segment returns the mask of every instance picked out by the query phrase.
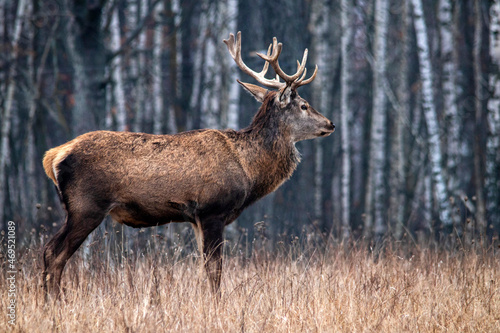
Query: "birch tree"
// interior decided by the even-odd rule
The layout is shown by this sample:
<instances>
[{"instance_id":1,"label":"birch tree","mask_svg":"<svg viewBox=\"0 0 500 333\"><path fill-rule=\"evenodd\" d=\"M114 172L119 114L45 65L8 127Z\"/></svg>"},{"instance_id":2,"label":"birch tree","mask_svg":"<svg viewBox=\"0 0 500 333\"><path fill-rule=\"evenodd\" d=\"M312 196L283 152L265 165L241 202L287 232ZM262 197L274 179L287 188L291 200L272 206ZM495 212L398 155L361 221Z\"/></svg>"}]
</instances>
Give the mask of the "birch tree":
<instances>
[{"instance_id":1,"label":"birch tree","mask_svg":"<svg viewBox=\"0 0 500 333\"><path fill-rule=\"evenodd\" d=\"M453 25L453 20L452 1L448 0L440 0L438 9L439 29L441 40L441 48L442 78L443 103L447 124L445 128L447 132L446 140L447 154L446 166L448 174L448 192L454 197L457 193L458 189L457 168L460 157L460 115L457 106L457 92L461 87L457 84L457 55L454 50ZM458 215L453 213L453 219L457 222ZM458 202L457 197L454 201Z\"/></svg>"},{"instance_id":2,"label":"birch tree","mask_svg":"<svg viewBox=\"0 0 500 333\"><path fill-rule=\"evenodd\" d=\"M227 127L227 123L229 119L228 112L229 105L232 105L231 121L233 124L237 119L234 114L235 108L235 102L231 100L230 93L234 98L235 94L235 88L229 89L234 82L228 84L230 69L229 61L225 62L220 59L227 59L226 50L220 46L220 38L229 34L228 26L236 27L231 22L237 13L234 1L216 1L204 0L201 4L201 12L200 16L198 48L195 57L195 65L191 103L191 109L199 109L200 115L200 124L194 124L195 127L210 128L214 128Z\"/></svg>"},{"instance_id":3,"label":"birch tree","mask_svg":"<svg viewBox=\"0 0 500 333\"><path fill-rule=\"evenodd\" d=\"M410 113L409 94L410 89L409 84L409 70L408 57L409 53L408 26L408 22L409 2L405 0L400 2L400 9L401 19L400 26L401 31L399 44L401 45L401 58L399 66L399 74L397 78L398 87L396 92L397 94L398 103L394 117L394 126L393 130L394 134L391 140L391 156L390 199L389 208L391 225L394 229L394 238L401 239L406 211L406 195L405 191L407 174L406 162L407 160L405 150L407 149L405 142L406 123Z\"/></svg>"},{"instance_id":4,"label":"birch tree","mask_svg":"<svg viewBox=\"0 0 500 333\"><path fill-rule=\"evenodd\" d=\"M500 209L499 205L500 199L500 177L499 173L500 167L500 75L500 2L496 1L491 5L490 12L490 29L489 33L490 45L490 55L492 63L492 71L489 76L489 88L491 95L488 101L488 132L486 148L486 174L485 178L486 196L486 210L489 223L492 225L500 221Z\"/></svg>"},{"instance_id":5,"label":"birch tree","mask_svg":"<svg viewBox=\"0 0 500 333\"><path fill-rule=\"evenodd\" d=\"M23 25L26 2L25 0L20 0L17 5L17 9L14 24L14 33L11 42L11 53L9 59L10 64L8 75L8 79L7 92L5 102L5 107L2 113L1 139L0 154L0 219L3 220L4 214L5 193L6 169L9 157L9 139L11 124L11 114L14 101L14 91L16 87L16 82L15 78L16 72L16 68L15 63L17 60L19 50L18 45Z\"/></svg>"},{"instance_id":6,"label":"birch tree","mask_svg":"<svg viewBox=\"0 0 500 333\"><path fill-rule=\"evenodd\" d=\"M317 77L312 83L313 89L313 99L311 102L318 106L320 110L324 110L324 104L327 97L327 91L325 86L328 75L325 71L328 45L328 41L327 37L328 31L328 22L329 8L327 2L321 0L317 1L313 1L311 5L311 25L315 27L312 32L312 46L314 49L315 62L322 70L322 74ZM322 207L323 201L323 147L320 140L314 142L315 159L314 188L314 216L317 221L321 221L323 217L323 211Z\"/></svg>"},{"instance_id":7,"label":"birch tree","mask_svg":"<svg viewBox=\"0 0 500 333\"><path fill-rule=\"evenodd\" d=\"M164 37L163 30L158 24L163 10L163 3L159 3L155 12L155 25L153 41L153 55L152 59L153 73L153 108L154 112L153 119L153 132L156 134L162 134L164 121L164 107L162 89L163 82L161 62L161 58L162 46L164 42L163 37Z\"/></svg>"},{"instance_id":8,"label":"birch tree","mask_svg":"<svg viewBox=\"0 0 500 333\"><path fill-rule=\"evenodd\" d=\"M164 44L162 44L162 60L163 78L164 82L163 87L163 92L164 96L163 102L164 112L167 116L166 126L168 133L178 133L177 118L177 114L180 112L178 103L180 99L179 92L178 71L179 49L178 45L179 35L177 31L177 27L179 22L178 10L178 0L164 1L164 11L165 21L163 24L163 34Z\"/></svg>"},{"instance_id":9,"label":"birch tree","mask_svg":"<svg viewBox=\"0 0 500 333\"><path fill-rule=\"evenodd\" d=\"M123 75L122 56L116 56L112 62L111 68L114 86L114 93L116 105L116 113L117 127L118 131L125 131L127 128L127 122L125 100L125 94L123 84L124 79L122 73ZM120 24L118 16L118 9L115 9L112 14L111 27L110 25L111 35L111 40L112 50L115 52L119 51L121 42Z\"/></svg>"},{"instance_id":10,"label":"birch tree","mask_svg":"<svg viewBox=\"0 0 500 333\"><path fill-rule=\"evenodd\" d=\"M239 69L234 61L229 61L229 102L227 114L227 118L226 122L228 128L239 129L239 103L241 88L237 81L239 74ZM237 28L238 6L238 0L227 0L227 36L230 33L236 33Z\"/></svg>"},{"instance_id":11,"label":"birch tree","mask_svg":"<svg viewBox=\"0 0 500 333\"><path fill-rule=\"evenodd\" d=\"M474 4L475 18L474 44L473 48L474 70L475 96L475 122L474 149L474 171L476 206L476 220L478 228L484 233L486 225L485 217L484 184L484 179L483 144L485 135L484 130L485 107L486 94L484 86L485 82L483 70L483 59L482 55L483 41L483 35L484 25L483 21L482 0L475 0Z\"/></svg>"},{"instance_id":12,"label":"birch tree","mask_svg":"<svg viewBox=\"0 0 500 333\"><path fill-rule=\"evenodd\" d=\"M202 87L200 108L201 114L201 127L215 128L219 128L220 96L222 85L221 78L220 57L217 57L217 49L219 44L218 33L220 30L217 25L221 20L220 14L222 9L220 1L205 1L202 16L205 23L201 32L204 37L204 64L203 71L205 71L204 80Z\"/></svg>"},{"instance_id":13,"label":"birch tree","mask_svg":"<svg viewBox=\"0 0 500 333\"><path fill-rule=\"evenodd\" d=\"M142 88L146 86L146 57L145 53L146 45L146 37L148 25L146 23L146 28L141 31L137 39L137 47L140 51L137 56L133 60L132 64L134 75L137 75L137 87L135 95L135 119L133 131L137 132L144 131L145 108L148 103L146 98L147 90ZM136 20L138 23L142 18L143 13L147 12L147 1L137 1Z\"/></svg>"},{"instance_id":14,"label":"birch tree","mask_svg":"<svg viewBox=\"0 0 500 333\"><path fill-rule=\"evenodd\" d=\"M341 22L342 26L341 45L341 56L342 60L341 77L341 108L340 112L341 118L342 164L341 192L342 198L342 236L345 240L349 235L350 229L350 199L351 195L350 190L351 161L350 148L350 116L349 97L351 80L350 51L349 46L352 34L351 21L351 11L352 13L351 1L347 0L342 0L341 5Z\"/></svg>"},{"instance_id":15,"label":"birch tree","mask_svg":"<svg viewBox=\"0 0 500 333\"><path fill-rule=\"evenodd\" d=\"M387 117L386 104L387 100L384 88L386 77L386 56L388 17L388 0L376 0L375 5L375 27L374 56L373 70L374 74L373 87L373 104L371 130L370 145L370 153L366 199L366 206L365 235L372 232L372 227L374 228L373 232L378 237L384 234L386 229L385 218L385 172L386 156L385 152L386 130L386 121Z\"/></svg>"},{"instance_id":16,"label":"birch tree","mask_svg":"<svg viewBox=\"0 0 500 333\"><path fill-rule=\"evenodd\" d=\"M440 143L440 135L433 95L433 75L430 57L427 29L423 14L422 0L412 0L414 19L414 26L417 40L420 78L422 85L422 107L427 127L429 154L429 158L431 166L431 178L439 212L439 220L446 226L451 225L451 218L450 209L444 176L444 172L442 164L442 155Z\"/></svg>"}]
</instances>

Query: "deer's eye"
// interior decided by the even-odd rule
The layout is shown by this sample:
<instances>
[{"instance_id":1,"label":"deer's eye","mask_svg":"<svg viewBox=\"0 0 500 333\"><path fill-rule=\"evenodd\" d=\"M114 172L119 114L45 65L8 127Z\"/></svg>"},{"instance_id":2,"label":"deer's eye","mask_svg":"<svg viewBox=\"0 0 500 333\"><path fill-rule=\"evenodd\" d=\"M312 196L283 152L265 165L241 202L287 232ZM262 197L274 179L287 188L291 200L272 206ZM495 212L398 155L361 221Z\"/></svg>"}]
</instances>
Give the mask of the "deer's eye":
<instances>
[{"instance_id":1,"label":"deer's eye","mask_svg":"<svg viewBox=\"0 0 500 333\"><path fill-rule=\"evenodd\" d=\"M307 105L303 104L302 106L301 104L301 109L303 110L307 110L308 109Z\"/></svg>"}]
</instances>

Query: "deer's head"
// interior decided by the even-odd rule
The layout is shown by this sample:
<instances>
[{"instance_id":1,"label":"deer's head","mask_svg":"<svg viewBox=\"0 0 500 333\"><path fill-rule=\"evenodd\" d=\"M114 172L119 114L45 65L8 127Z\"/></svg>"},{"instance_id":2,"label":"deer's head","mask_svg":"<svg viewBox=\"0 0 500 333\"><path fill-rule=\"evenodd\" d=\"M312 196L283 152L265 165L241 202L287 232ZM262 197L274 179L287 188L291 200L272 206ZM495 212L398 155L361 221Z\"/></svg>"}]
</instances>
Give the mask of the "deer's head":
<instances>
[{"instance_id":1,"label":"deer's head","mask_svg":"<svg viewBox=\"0 0 500 333\"><path fill-rule=\"evenodd\" d=\"M286 74L280 67L278 58L282 50L282 43L278 43L276 38L273 38L273 42L269 47L266 55L259 53L256 54L265 61L262 71L256 72L249 68L243 61L241 57L241 32L238 32L236 38L232 33L228 40L224 40L232 57L241 70L255 79L260 84L266 88L252 84L237 81L259 101L262 103L270 92L267 87L278 91L273 93L274 99L273 104L277 107L272 110L281 114L280 119L283 121L290 132L290 136L294 142L322 136L327 136L334 131L335 126L332 122L310 106L308 102L299 96L296 89L313 81L316 76L318 69L316 65L313 75L306 80L306 64L308 53L306 48L301 62L297 62L297 70L295 74L291 75ZM268 80L265 76L268 70L270 64L276 74L276 78ZM280 82L281 77L284 82Z\"/></svg>"}]
</instances>

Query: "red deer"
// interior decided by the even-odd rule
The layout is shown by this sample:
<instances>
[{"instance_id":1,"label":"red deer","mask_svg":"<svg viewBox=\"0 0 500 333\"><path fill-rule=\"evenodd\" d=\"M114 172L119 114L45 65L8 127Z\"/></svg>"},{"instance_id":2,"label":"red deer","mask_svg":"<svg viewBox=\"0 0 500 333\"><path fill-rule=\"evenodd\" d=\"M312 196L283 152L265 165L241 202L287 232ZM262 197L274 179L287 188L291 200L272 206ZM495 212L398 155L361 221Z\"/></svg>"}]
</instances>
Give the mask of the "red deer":
<instances>
[{"instance_id":1,"label":"red deer","mask_svg":"<svg viewBox=\"0 0 500 333\"><path fill-rule=\"evenodd\" d=\"M274 38L266 54L258 54L265 62L262 72L255 72L246 66L241 57L241 35L239 31L236 40L233 34L225 42L233 59L242 70L270 90L248 83L238 82L262 104L249 126L239 131L206 129L189 131L173 135L155 135L140 133L101 131L89 132L46 152L43 162L45 172L53 180L67 215L62 227L45 246L43 256L44 263L43 282L47 294L59 295L61 276L66 263L87 237L103 220L108 213L116 221L135 228L163 225L172 222L190 222L194 229L212 291L219 293L222 265L221 249L224 227L234 221L246 207L276 189L291 176L300 159L295 143L302 140L327 136L335 130L334 124L310 106L296 91L298 87L310 83L317 75L317 65L312 76L306 80L307 48L295 74L287 76L277 62L283 45ZM270 64L278 76L274 79L264 78Z\"/></svg>"}]
</instances>

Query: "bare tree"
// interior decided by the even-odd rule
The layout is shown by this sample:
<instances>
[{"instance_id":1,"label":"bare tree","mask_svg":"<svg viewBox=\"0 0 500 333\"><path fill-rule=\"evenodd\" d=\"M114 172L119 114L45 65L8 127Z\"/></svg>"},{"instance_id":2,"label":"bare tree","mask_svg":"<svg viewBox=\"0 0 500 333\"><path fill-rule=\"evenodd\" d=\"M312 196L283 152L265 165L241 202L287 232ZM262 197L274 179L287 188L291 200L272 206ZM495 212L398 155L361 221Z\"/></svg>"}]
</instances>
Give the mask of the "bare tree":
<instances>
[{"instance_id":1,"label":"bare tree","mask_svg":"<svg viewBox=\"0 0 500 333\"><path fill-rule=\"evenodd\" d=\"M486 174L485 178L486 196L486 210L489 223L493 226L500 220L500 208L497 206L500 201L500 177L499 173L500 167L500 132L500 2L496 1L491 5L490 12L490 55L492 63L492 71L489 76L489 88L492 94L488 101L488 133L486 149Z\"/></svg>"},{"instance_id":2,"label":"bare tree","mask_svg":"<svg viewBox=\"0 0 500 333\"><path fill-rule=\"evenodd\" d=\"M342 59L341 80L341 129L342 151L342 178L341 182L342 190L342 238L348 238L350 231L350 219L351 207L350 200L351 194L350 187L351 165L350 142L350 112L349 97L351 86L351 68L350 41L352 37L351 18L352 10L351 1L347 0L341 1L342 19L341 54Z\"/></svg>"},{"instance_id":3,"label":"bare tree","mask_svg":"<svg viewBox=\"0 0 500 333\"><path fill-rule=\"evenodd\" d=\"M386 93L384 88L386 77L386 71L387 61L386 54L388 19L388 0L377 0L375 3L375 36L373 72L374 72L373 89L373 103L370 146L370 153L366 199L366 208L365 235L370 235L373 231L377 237L382 236L386 230L386 225L385 220L386 216L384 207L386 198L385 183L385 167L386 163L385 144L386 136L387 102Z\"/></svg>"},{"instance_id":4,"label":"bare tree","mask_svg":"<svg viewBox=\"0 0 500 333\"><path fill-rule=\"evenodd\" d=\"M162 91L163 81L161 62L161 55L164 42L164 35L161 26L157 25L159 18L162 14L163 10L163 3L160 3L155 12L155 25L153 41L153 56L152 60L153 74L153 96L154 102L153 132L156 134L163 134L164 116L164 104Z\"/></svg>"},{"instance_id":5,"label":"bare tree","mask_svg":"<svg viewBox=\"0 0 500 333\"><path fill-rule=\"evenodd\" d=\"M440 49L441 47L442 78L443 104L447 122L445 129L447 131L446 142L446 152L447 154L446 167L448 174L448 190L451 196L457 195L458 189L457 169L460 156L460 124L459 113L457 107L457 92L460 87L457 83L457 71L458 61L455 49L453 30L453 20L452 1L448 0L440 0L438 14L441 42ZM453 217L456 223L459 214L453 213ZM454 197L454 202L458 202L458 198Z\"/></svg>"},{"instance_id":6,"label":"bare tree","mask_svg":"<svg viewBox=\"0 0 500 333\"><path fill-rule=\"evenodd\" d=\"M433 91L433 78L426 24L424 18L422 0L412 0L414 19L418 50L418 56L420 64L419 70L422 87L422 108L426 122L429 145L429 158L431 166L431 176L433 183L433 187L438 208L440 221L445 225L451 225L451 218L450 209L444 176L444 172L442 164L442 155L440 139L440 131L434 102Z\"/></svg>"},{"instance_id":7,"label":"bare tree","mask_svg":"<svg viewBox=\"0 0 500 333\"><path fill-rule=\"evenodd\" d=\"M116 110L117 128L119 131L123 131L127 129L127 121L125 101L126 101L124 88L124 84L122 58L121 56L116 56L112 62L111 68L114 87L114 99L116 102ZM112 48L114 52L120 51L121 43L121 39L120 24L118 16L118 9L116 9L111 13L112 17L110 27L111 33Z\"/></svg>"},{"instance_id":8,"label":"bare tree","mask_svg":"<svg viewBox=\"0 0 500 333\"><path fill-rule=\"evenodd\" d=\"M239 127L239 111L238 113L239 106L240 92L241 90L237 81L239 75L237 69L236 65L231 62L229 66L229 70L230 74L229 81L230 88L229 89L229 97L227 115L227 119L225 122L229 128L238 129ZM227 0L227 29L228 33L237 30L238 5L238 1L234 0Z\"/></svg>"},{"instance_id":9,"label":"bare tree","mask_svg":"<svg viewBox=\"0 0 500 333\"><path fill-rule=\"evenodd\" d=\"M409 2L405 0L400 2L399 13L401 16L400 26L401 32L399 41L401 56L399 67L399 75L397 78L397 95L398 103L394 114L393 133L391 140L390 191L390 197L389 208L391 224L395 238L400 239L403 233L404 220L406 215L406 208L407 196L405 191L407 175L407 159L405 139L406 128L408 128L407 123L410 114L409 85L409 70L408 55L409 43L408 32L409 10Z\"/></svg>"},{"instance_id":10,"label":"bare tree","mask_svg":"<svg viewBox=\"0 0 500 333\"><path fill-rule=\"evenodd\" d=\"M474 43L473 49L474 69L475 99L475 119L474 154L474 174L476 206L476 220L477 226L483 234L486 230L484 188L484 152L483 150L485 138L485 106L486 96L485 85L488 83L484 76L484 61L482 50L484 42L484 25L483 0L475 0L474 4L475 18Z\"/></svg>"},{"instance_id":11,"label":"bare tree","mask_svg":"<svg viewBox=\"0 0 500 333\"><path fill-rule=\"evenodd\" d=\"M14 24L14 34L11 41L11 53L8 61L11 63L8 74L7 81L8 81L6 98L5 103L5 107L2 113L2 121L0 143L1 141L0 152L0 219L3 220L4 212L5 194L6 168L9 157L9 140L11 125L11 114L14 101L14 91L16 87L16 82L15 78L16 72L16 68L15 63L17 60L19 50L18 45L24 20L24 16L26 4L26 0L20 0L17 5L17 9Z\"/></svg>"}]
</instances>

